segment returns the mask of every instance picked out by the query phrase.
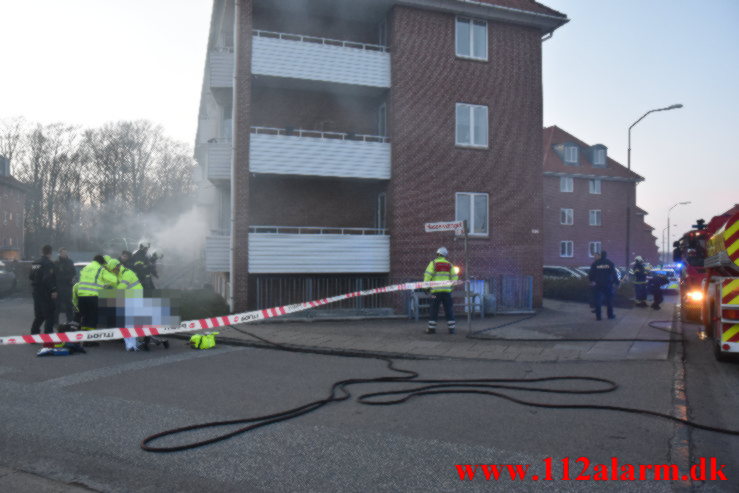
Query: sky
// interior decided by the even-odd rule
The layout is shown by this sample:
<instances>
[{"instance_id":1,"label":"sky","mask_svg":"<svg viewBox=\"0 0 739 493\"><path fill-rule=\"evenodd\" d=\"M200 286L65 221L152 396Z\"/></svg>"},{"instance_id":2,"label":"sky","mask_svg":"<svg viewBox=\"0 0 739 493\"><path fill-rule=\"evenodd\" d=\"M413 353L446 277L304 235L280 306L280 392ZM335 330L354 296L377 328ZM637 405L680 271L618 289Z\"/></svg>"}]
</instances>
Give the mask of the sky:
<instances>
[{"instance_id":1,"label":"sky","mask_svg":"<svg viewBox=\"0 0 739 493\"><path fill-rule=\"evenodd\" d=\"M680 103L683 109L652 113L632 129L631 169L646 178L637 188L637 204L648 212L647 222L653 226L660 245L671 206L690 200L691 204L675 206L670 215L673 240L701 217L707 220L739 202L739 160L732 144L739 134L739 55L739 0L541 0L544 4L565 14L571 19L543 43L544 126L557 125L588 144L604 143L611 157L626 166L629 126L650 110ZM22 116L32 122L49 123L59 121L90 127L125 119L147 119L161 125L169 136L192 145L194 143L212 0L0 0L0 59L4 65L0 79L0 118Z\"/></svg>"}]
</instances>

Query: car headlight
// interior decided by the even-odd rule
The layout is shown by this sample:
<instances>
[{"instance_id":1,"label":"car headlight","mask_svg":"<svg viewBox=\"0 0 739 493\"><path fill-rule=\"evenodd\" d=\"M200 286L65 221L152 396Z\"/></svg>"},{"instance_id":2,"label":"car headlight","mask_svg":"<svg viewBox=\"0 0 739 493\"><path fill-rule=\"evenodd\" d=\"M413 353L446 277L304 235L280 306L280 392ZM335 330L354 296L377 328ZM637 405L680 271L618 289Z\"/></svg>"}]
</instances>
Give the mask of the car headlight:
<instances>
[{"instance_id":1,"label":"car headlight","mask_svg":"<svg viewBox=\"0 0 739 493\"><path fill-rule=\"evenodd\" d=\"M687 296L688 300L694 302L699 302L703 300L704 296L703 292L698 290L688 291Z\"/></svg>"}]
</instances>

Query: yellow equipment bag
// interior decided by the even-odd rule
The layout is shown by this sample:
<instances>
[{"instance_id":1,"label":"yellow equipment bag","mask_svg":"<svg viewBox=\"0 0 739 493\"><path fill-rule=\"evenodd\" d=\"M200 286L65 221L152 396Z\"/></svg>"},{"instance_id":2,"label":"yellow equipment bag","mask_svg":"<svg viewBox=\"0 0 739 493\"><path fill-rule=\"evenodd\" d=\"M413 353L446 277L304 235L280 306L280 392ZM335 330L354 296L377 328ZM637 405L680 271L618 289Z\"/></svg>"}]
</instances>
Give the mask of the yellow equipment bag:
<instances>
[{"instance_id":1,"label":"yellow equipment bag","mask_svg":"<svg viewBox=\"0 0 739 493\"><path fill-rule=\"evenodd\" d=\"M193 349L209 349L215 347L216 344L215 335L219 334L219 332L214 332L206 334L196 334L191 336L190 340L190 344Z\"/></svg>"}]
</instances>

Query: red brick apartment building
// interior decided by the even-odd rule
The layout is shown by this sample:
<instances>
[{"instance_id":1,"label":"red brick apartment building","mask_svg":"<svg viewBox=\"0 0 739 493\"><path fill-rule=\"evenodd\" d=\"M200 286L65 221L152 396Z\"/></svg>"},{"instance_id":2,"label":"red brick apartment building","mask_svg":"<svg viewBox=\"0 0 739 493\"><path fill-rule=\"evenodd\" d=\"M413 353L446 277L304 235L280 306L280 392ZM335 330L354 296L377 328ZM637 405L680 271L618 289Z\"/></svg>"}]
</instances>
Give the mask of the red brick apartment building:
<instances>
[{"instance_id":1,"label":"red brick apartment building","mask_svg":"<svg viewBox=\"0 0 739 493\"><path fill-rule=\"evenodd\" d=\"M616 265L625 265L627 204L631 212L630 263L637 254L654 263L659 263L657 240L653 233L653 228L644 222L645 211L636 206L636 184L644 179L608 156L607 147L601 144L589 145L556 126L544 128L544 223L543 227L544 247L544 265L582 266L591 264L595 253L604 249Z\"/></svg>"},{"instance_id":2,"label":"red brick apartment building","mask_svg":"<svg viewBox=\"0 0 739 493\"><path fill-rule=\"evenodd\" d=\"M214 0L195 154L202 172L199 202L209 214L211 231L206 240L205 260L216 289L227 296L234 310L263 308L267 279L345 279L355 288L368 286L359 280L371 278L386 282L418 280L437 247L447 245L454 261L463 262L463 242L441 234L424 234L424 223L468 219L470 226L470 275L482 280L506 273L533 277L534 304L540 303L542 246L541 145L542 99L541 40L568 21L566 16L531 0ZM303 283L296 298L302 301L314 294Z\"/></svg>"},{"instance_id":3,"label":"red brick apartment building","mask_svg":"<svg viewBox=\"0 0 739 493\"><path fill-rule=\"evenodd\" d=\"M20 260L23 254L24 242L24 210L27 187L10 175L10 167L8 159L0 155L0 260Z\"/></svg>"}]
</instances>

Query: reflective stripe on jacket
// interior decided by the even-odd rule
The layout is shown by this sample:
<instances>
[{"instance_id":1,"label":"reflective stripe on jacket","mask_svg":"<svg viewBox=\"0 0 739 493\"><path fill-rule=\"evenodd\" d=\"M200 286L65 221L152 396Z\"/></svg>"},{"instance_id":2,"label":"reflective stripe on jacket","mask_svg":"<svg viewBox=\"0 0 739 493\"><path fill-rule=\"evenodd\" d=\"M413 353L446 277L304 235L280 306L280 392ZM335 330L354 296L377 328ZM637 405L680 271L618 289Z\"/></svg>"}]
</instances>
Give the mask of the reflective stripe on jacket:
<instances>
[{"instance_id":1,"label":"reflective stripe on jacket","mask_svg":"<svg viewBox=\"0 0 739 493\"><path fill-rule=\"evenodd\" d=\"M433 281L454 281L458 280L458 276L454 271L454 265L444 257L440 256L429 263L424 274L424 282ZM453 286L446 287L432 288L431 293L444 292L450 293L453 289Z\"/></svg>"},{"instance_id":2,"label":"reflective stripe on jacket","mask_svg":"<svg viewBox=\"0 0 739 493\"><path fill-rule=\"evenodd\" d=\"M76 285L77 289L76 293L78 297L98 296L101 289L108 287L115 287L118 283L116 276L103 267L99 262L93 261L82 269L80 273L80 280Z\"/></svg>"},{"instance_id":3,"label":"reflective stripe on jacket","mask_svg":"<svg viewBox=\"0 0 739 493\"><path fill-rule=\"evenodd\" d=\"M118 280L117 289L128 290L143 290L143 287L137 275L132 270L125 267L121 265L120 270L118 276Z\"/></svg>"}]
</instances>

